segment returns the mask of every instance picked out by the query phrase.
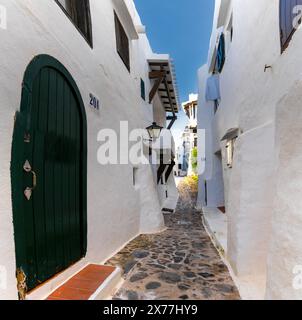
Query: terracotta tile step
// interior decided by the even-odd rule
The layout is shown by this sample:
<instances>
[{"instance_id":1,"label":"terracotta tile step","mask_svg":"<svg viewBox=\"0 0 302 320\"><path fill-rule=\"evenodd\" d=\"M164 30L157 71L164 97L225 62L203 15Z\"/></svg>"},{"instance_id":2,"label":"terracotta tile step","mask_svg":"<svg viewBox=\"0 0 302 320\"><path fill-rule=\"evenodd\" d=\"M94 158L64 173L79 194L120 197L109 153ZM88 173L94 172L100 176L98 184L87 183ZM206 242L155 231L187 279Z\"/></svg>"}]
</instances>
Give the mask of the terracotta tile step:
<instances>
[{"instance_id":1,"label":"terracotta tile step","mask_svg":"<svg viewBox=\"0 0 302 320\"><path fill-rule=\"evenodd\" d=\"M100 265L90 264L83 269L60 287L53 292L46 300L90 300L103 285L105 288L106 281L109 281L112 277L112 281L115 274L118 276L119 273L117 268L109 266L104 266ZM115 281L119 279L115 279Z\"/></svg>"}]
</instances>

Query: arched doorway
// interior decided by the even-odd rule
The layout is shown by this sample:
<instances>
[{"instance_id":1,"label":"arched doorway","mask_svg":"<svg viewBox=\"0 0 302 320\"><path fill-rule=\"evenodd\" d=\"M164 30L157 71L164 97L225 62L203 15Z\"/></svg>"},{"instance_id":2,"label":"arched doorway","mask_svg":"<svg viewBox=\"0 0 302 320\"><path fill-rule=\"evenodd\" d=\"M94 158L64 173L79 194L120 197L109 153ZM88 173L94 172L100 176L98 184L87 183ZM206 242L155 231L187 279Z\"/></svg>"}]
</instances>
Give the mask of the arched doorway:
<instances>
[{"instance_id":1,"label":"arched doorway","mask_svg":"<svg viewBox=\"0 0 302 320\"><path fill-rule=\"evenodd\" d=\"M26 70L23 83L20 111L16 115L12 149L11 174L13 211L17 272L22 275L26 285L25 291L31 290L84 257L86 253L87 241L87 130L85 110L81 96L75 83L70 74L60 62L47 55L41 55L34 58Z\"/></svg>"}]
</instances>

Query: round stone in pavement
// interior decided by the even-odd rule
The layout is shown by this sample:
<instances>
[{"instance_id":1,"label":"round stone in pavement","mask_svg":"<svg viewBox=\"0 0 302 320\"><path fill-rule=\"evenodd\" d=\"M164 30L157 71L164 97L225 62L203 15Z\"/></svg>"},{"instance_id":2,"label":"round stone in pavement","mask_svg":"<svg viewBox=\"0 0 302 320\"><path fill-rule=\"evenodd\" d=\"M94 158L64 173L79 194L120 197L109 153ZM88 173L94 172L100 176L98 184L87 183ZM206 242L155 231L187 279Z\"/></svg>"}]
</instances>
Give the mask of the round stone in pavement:
<instances>
[{"instance_id":1,"label":"round stone in pavement","mask_svg":"<svg viewBox=\"0 0 302 320\"><path fill-rule=\"evenodd\" d=\"M168 264L168 267L175 270L180 270L182 266L181 264Z\"/></svg>"},{"instance_id":2,"label":"round stone in pavement","mask_svg":"<svg viewBox=\"0 0 302 320\"><path fill-rule=\"evenodd\" d=\"M190 289L190 286L185 284L179 284L178 287L181 291L186 291Z\"/></svg>"},{"instance_id":3,"label":"round stone in pavement","mask_svg":"<svg viewBox=\"0 0 302 320\"><path fill-rule=\"evenodd\" d=\"M204 248L204 244L200 242L193 242L192 245L193 248L196 249L203 249Z\"/></svg>"},{"instance_id":4,"label":"round stone in pavement","mask_svg":"<svg viewBox=\"0 0 302 320\"><path fill-rule=\"evenodd\" d=\"M151 282L149 283L145 286L147 290L153 290L157 289L161 287L161 283L157 282Z\"/></svg>"},{"instance_id":5,"label":"round stone in pavement","mask_svg":"<svg viewBox=\"0 0 302 320\"><path fill-rule=\"evenodd\" d=\"M184 272L184 275L189 278L195 278L196 276L197 275L193 272Z\"/></svg>"},{"instance_id":6,"label":"round stone in pavement","mask_svg":"<svg viewBox=\"0 0 302 320\"><path fill-rule=\"evenodd\" d=\"M138 294L137 292L133 291L127 291L127 296L129 300L137 300L139 299Z\"/></svg>"},{"instance_id":7,"label":"round stone in pavement","mask_svg":"<svg viewBox=\"0 0 302 320\"><path fill-rule=\"evenodd\" d=\"M184 259L181 257L174 257L173 259L175 263L179 263Z\"/></svg>"},{"instance_id":8,"label":"round stone in pavement","mask_svg":"<svg viewBox=\"0 0 302 320\"><path fill-rule=\"evenodd\" d=\"M205 272L201 272L203 273L199 273L200 276L204 278L211 278L215 277L214 274L209 273Z\"/></svg>"},{"instance_id":9,"label":"round stone in pavement","mask_svg":"<svg viewBox=\"0 0 302 320\"><path fill-rule=\"evenodd\" d=\"M177 283L181 281L181 277L176 273L168 272L163 272L160 276L159 278L163 281L167 283L172 284Z\"/></svg>"},{"instance_id":10,"label":"round stone in pavement","mask_svg":"<svg viewBox=\"0 0 302 320\"><path fill-rule=\"evenodd\" d=\"M148 264L148 266L158 269L162 269L160 270L166 269L166 267L159 264L153 263L155 264Z\"/></svg>"},{"instance_id":11,"label":"round stone in pavement","mask_svg":"<svg viewBox=\"0 0 302 320\"><path fill-rule=\"evenodd\" d=\"M131 275L130 282L136 282L144 279L148 277L148 274L144 272L139 272L141 273L137 273L132 276Z\"/></svg>"},{"instance_id":12,"label":"round stone in pavement","mask_svg":"<svg viewBox=\"0 0 302 320\"><path fill-rule=\"evenodd\" d=\"M175 255L181 257L185 257L186 254L183 252L175 252Z\"/></svg>"},{"instance_id":13,"label":"round stone in pavement","mask_svg":"<svg viewBox=\"0 0 302 320\"><path fill-rule=\"evenodd\" d=\"M234 286L226 284L215 284L215 288L220 291L226 293L233 293L237 290L236 289Z\"/></svg>"},{"instance_id":14,"label":"round stone in pavement","mask_svg":"<svg viewBox=\"0 0 302 320\"><path fill-rule=\"evenodd\" d=\"M130 270L136 265L136 261L130 261L126 263L124 267L124 272L125 274L129 273Z\"/></svg>"},{"instance_id":15,"label":"round stone in pavement","mask_svg":"<svg viewBox=\"0 0 302 320\"><path fill-rule=\"evenodd\" d=\"M202 293L206 299L209 299L212 295L212 291L208 288L203 288L202 291Z\"/></svg>"},{"instance_id":16,"label":"round stone in pavement","mask_svg":"<svg viewBox=\"0 0 302 320\"><path fill-rule=\"evenodd\" d=\"M134 251L132 254L135 258L140 259L145 258L149 256L149 252L145 251Z\"/></svg>"}]
</instances>

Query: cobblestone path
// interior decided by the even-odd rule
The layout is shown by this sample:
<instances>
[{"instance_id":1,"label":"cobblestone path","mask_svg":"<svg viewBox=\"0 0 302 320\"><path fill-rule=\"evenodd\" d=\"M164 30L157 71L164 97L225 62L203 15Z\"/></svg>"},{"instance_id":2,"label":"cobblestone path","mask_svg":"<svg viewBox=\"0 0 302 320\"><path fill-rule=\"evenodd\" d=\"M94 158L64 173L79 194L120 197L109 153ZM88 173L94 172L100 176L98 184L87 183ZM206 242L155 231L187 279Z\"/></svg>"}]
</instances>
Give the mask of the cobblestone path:
<instances>
[{"instance_id":1,"label":"cobblestone path","mask_svg":"<svg viewBox=\"0 0 302 320\"><path fill-rule=\"evenodd\" d=\"M175 214L165 214L167 230L159 234L151 235L141 235L129 244L108 262L109 265L118 265L123 268L125 282L112 299L133 300L218 300L216 299L231 300L240 299L239 294L230 276L227 268L222 261L205 230L202 224L200 212L196 211L192 205L188 205L188 199L181 197Z\"/></svg>"}]
</instances>

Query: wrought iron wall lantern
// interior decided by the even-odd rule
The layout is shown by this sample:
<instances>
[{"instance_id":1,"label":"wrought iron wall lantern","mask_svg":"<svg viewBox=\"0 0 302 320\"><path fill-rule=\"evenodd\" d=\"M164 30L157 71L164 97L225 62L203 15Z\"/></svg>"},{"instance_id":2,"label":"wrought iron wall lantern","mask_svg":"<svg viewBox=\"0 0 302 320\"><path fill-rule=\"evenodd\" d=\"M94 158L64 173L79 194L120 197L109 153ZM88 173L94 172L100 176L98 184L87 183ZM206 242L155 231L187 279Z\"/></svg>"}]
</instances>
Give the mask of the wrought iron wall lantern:
<instances>
[{"instance_id":1,"label":"wrought iron wall lantern","mask_svg":"<svg viewBox=\"0 0 302 320\"><path fill-rule=\"evenodd\" d=\"M146 129L149 135L150 139L149 141L153 141L157 140L160 136L162 129L164 128L160 126L155 122L153 122L151 126L147 127Z\"/></svg>"}]
</instances>

